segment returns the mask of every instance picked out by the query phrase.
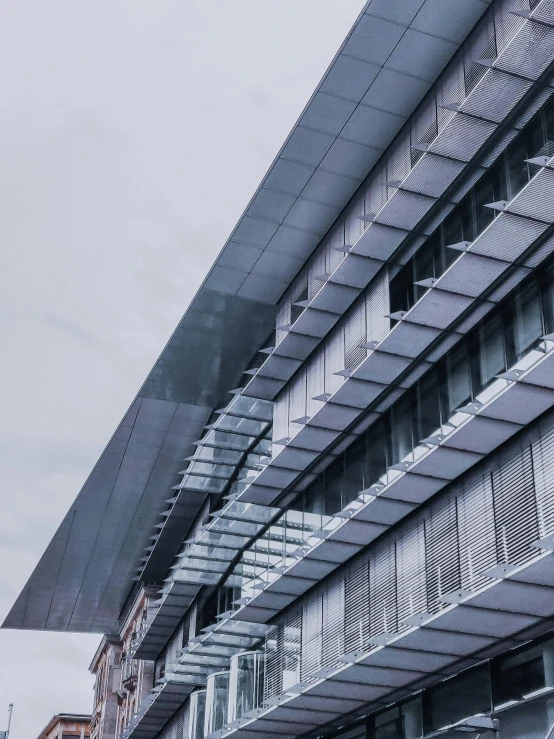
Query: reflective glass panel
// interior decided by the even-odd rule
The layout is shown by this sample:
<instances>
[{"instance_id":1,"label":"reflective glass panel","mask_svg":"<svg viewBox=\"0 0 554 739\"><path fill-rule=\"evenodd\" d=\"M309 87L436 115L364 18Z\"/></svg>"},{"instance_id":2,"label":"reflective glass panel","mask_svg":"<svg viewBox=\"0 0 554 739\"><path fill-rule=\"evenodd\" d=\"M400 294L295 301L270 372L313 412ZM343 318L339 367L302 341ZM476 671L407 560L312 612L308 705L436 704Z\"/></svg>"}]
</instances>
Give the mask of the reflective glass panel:
<instances>
[{"instance_id":1,"label":"reflective glass panel","mask_svg":"<svg viewBox=\"0 0 554 739\"><path fill-rule=\"evenodd\" d=\"M506 370L506 355L503 322L501 316L496 316L482 327L480 334L480 387L484 388L500 373Z\"/></svg>"},{"instance_id":2,"label":"reflective glass panel","mask_svg":"<svg viewBox=\"0 0 554 739\"><path fill-rule=\"evenodd\" d=\"M490 682L488 665L465 672L438 685L424 694L424 723L425 733L449 726L464 718L480 713L485 713L491 710Z\"/></svg>"},{"instance_id":3,"label":"reflective glass panel","mask_svg":"<svg viewBox=\"0 0 554 739\"><path fill-rule=\"evenodd\" d=\"M514 331L514 342L516 357L518 359L530 349L543 333L542 314L538 286L536 282L533 282L526 287L518 292L516 303L516 319Z\"/></svg>"}]
</instances>

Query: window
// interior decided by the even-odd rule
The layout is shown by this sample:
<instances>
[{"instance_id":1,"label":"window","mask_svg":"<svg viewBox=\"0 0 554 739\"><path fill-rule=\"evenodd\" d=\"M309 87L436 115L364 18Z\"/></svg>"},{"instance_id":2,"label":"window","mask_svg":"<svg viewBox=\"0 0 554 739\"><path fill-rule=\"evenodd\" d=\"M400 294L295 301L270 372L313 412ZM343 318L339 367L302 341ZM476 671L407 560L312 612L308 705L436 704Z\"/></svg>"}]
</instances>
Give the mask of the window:
<instances>
[{"instance_id":1,"label":"window","mask_svg":"<svg viewBox=\"0 0 554 739\"><path fill-rule=\"evenodd\" d=\"M495 706L500 706L513 701L522 699L525 695L529 695L545 687L545 676L543 654L543 646L539 645L530 649L520 651L513 655L501 658L493 666L493 677L494 699Z\"/></svg>"},{"instance_id":2,"label":"window","mask_svg":"<svg viewBox=\"0 0 554 739\"><path fill-rule=\"evenodd\" d=\"M515 358L518 359L526 353L540 337L543 332L542 315L540 297L537 283L534 281L518 292L516 303L516 317L514 329L514 336Z\"/></svg>"},{"instance_id":3,"label":"window","mask_svg":"<svg viewBox=\"0 0 554 739\"><path fill-rule=\"evenodd\" d=\"M451 353L447 361L448 383L448 414L452 415L456 409L472 400L472 380L470 359L467 347L464 345Z\"/></svg>"},{"instance_id":4,"label":"window","mask_svg":"<svg viewBox=\"0 0 554 739\"><path fill-rule=\"evenodd\" d=\"M454 724L462 719L480 713L490 712L491 708L489 669L488 664L484 666L465 672L438 685L424 694L424 728L426 733Z\"/></svg>"},{"instance_id":5,"label":"window","mask_svg":"<svg viewBox=\"0 0 554 739\"><path fill-rule=\"evenodd\" d=\"M391 415L391 463L396 464L412 450L414 446L412 415L412 395L410 392L393 407Z\"/></svg>"},{"instance_id":6,"label":"window","mask_svg":"<svg viewBox=\"0 0 554 739\"><path fill-rule=\"evenodd\" d=\"M417 413L418 419L418 425L417 434L419 440L423 439L430 435L441 426L441 384L438 370L434 368L419 384L417 389L418 401L418 409Z\"/></svg>"},{"instance_id":7,"label":"window","mask_svg":"<svg viewBox=\"0 0 554 739\"><path fill-rule=\"evenodd\" d=\"M501 316L498 315L485 322L480 331L479 364L479 376L480 388L485 388L500 373L506 370L506 356L503 321Z\"/></svg>"},{"instance_id":8,"label":"window","mask_svg":"<svg viewBox=\"0 0 554 739\"><path fill-rule=\"evenodd\" d=\"M373 722L373 739L417 739L422 736L422 707L421 696L417 696L416 698L408 702L390 709L374 717Z\"/></svg>"}]
</instances>

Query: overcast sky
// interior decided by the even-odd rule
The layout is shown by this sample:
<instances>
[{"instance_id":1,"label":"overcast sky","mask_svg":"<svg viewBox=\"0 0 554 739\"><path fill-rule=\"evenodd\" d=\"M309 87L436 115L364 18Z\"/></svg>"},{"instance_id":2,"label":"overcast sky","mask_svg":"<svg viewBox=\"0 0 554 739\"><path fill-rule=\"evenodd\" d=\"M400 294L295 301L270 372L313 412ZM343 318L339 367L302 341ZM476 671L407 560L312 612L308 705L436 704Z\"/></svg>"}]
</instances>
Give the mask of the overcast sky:
<instances>
[{"instance_id":1,"label":"overcast sky","mask_svg":"<svg viewBox=\"0 0 554 739\"><path fill-rule=\"evenodd\" d=\"M0 376L0 620L4 617L209 268L361 8L365 0L14 0L0 3ZM12 739L34 739L54 713L91 711L92 681L86 670L100 637L0 630L0 729L4 728L9 700L15 703Z\"/></svg>"}]
</instances>

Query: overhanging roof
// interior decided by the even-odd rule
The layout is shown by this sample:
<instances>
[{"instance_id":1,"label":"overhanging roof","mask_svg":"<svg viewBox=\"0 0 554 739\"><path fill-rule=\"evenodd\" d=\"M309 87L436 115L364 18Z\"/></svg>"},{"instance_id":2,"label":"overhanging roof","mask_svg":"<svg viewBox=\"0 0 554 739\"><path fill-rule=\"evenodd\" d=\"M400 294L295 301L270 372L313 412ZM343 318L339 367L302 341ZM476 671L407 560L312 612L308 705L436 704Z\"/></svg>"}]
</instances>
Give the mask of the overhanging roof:
<instances>
[{"instance_id":1,"label":"overhanging roof","mask_svg":"<svg viewBox=\"0 0 554 739\"><path fill-rule=\"evenodd\" d=\"M275 303L410 115L491 1L487 0L370 0L360 15L163 352L6 619L2 627L77 631L112 632L132 587L132 574L178 471L213 410L237 383L252 354L274 326ZM162 552L161 571L175 552Z\"/></svg>"}]
</instances>

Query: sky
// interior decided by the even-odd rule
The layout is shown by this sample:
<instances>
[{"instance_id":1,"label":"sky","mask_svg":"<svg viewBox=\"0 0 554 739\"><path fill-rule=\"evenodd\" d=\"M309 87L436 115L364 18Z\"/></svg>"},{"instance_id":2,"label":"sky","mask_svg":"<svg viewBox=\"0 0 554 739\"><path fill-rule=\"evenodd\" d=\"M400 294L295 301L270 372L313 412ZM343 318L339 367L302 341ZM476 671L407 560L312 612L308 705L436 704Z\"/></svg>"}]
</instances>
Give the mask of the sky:
<instances>
[{"instance_id":1,"label":"sky","mask_svg":"<svg viewBox=\"0 0 554 739\"><path fill-rule=\"evenodd\" d=\"M194 294L363 5L361 0L19 0L0 3L0 621L4 618L91 469ZM33 739L57 712L91 712L93 681L87 670L100 636L0 631L0 730L6 727L8 702L15 704L11 739Z\"/></svg>"}]
</instances>

